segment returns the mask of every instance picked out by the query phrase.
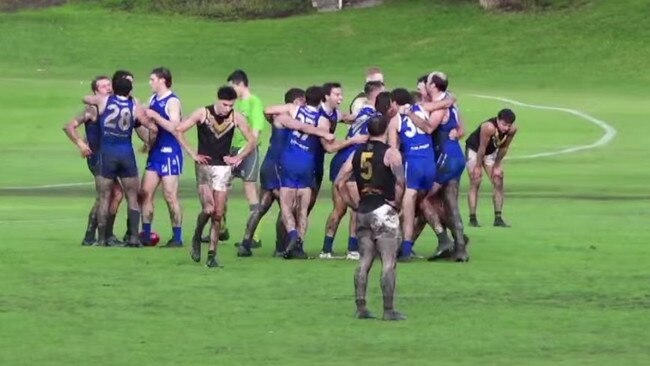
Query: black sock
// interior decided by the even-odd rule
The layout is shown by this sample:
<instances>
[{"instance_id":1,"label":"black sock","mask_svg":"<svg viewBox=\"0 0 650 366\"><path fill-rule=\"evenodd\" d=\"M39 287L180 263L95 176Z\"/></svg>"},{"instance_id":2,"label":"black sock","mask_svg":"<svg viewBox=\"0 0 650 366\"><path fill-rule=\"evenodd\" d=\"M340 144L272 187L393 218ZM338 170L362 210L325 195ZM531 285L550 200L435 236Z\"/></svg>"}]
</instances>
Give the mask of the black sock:
<instances>
[{"instance_id":1,"label":"black sock","mask_svg":"<svg viewBox=\"0 0 650 366\"><path fill-rule=\"evenodd\" d=\"M114 235L113 231L115 222L116 216L115 214L109 214L107 219L107 223L106 232L107 238L110 238L114 236Z\"/></svg>"},{"instance_id":2,"label":"black sock","mask_svg":"<svg viewBox=\"0 0 650 366\"><path fill-rule=\"evenodd\" d=\"M129 218L127 216L126 225L126 231L125 236L127 237L135 234L131 233L131 227Z\"/></svg>"},{"instance_id":3,"label":"black sock","mask_svg":"<svg viewBox=\"0 0 650 366\"><path fill-rule=\"evenodd\" d=\"M127 221L128 227L128 231L132 237L137 235L140 222L140 211L131 209L129 209L128 212L128 217Z\"/></svg>"},{"instance_id":4,"label":"black sock","mask_svg":"<svg viewBox=\"0 0 650 366\"><path fill-rule=\"evenodd\" d=\"M208 253L208 257L215 257L216 255L216 251L214 250L209 250Z\"/></svg>"},{"instance_id":5,"label":"black sock","mask_svg":"<svg viewBox=\"0 0 650 366\"><path fill-rule=\"evenodd\" d=\"M501 217L502 212L500 211L495 211L495 219L500 219Z\"/></svg>"},{"instance_id":6,"label":"black sock","mask_svg":"<svg viewBox=\"0 0 650 366\"><path fill-rule=\"evenodd\" d=\"M90 241L94 241L95 239L95 234L98 225L96 212L94 211L93 211L89 214L88 219L88 223L86 232L85 236L85 240Z\"/></svg>"},{"instance_id":7,"label":"black sock","mask_svg":"<svg viewBox=\"0 0 650 366\"><path fill-rule=\"evenodd\" d=\"M475 220L473 221L477 220L476 214L470 214L470 220Z\"/></svg>"}]
</instances>

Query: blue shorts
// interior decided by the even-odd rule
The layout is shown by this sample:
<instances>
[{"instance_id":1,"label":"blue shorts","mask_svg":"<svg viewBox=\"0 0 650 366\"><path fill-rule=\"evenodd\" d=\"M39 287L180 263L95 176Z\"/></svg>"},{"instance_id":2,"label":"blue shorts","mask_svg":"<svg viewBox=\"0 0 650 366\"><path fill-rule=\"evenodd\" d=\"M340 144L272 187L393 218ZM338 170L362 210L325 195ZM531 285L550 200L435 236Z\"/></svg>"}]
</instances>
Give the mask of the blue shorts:
<instances>
[{"instance_id":1,"label":"blue shorts","mask_svg":"<svg viewBox=\"0 0 650 366\"><path fill-rule=\"evenodd\" d=\"M345 149L336 153L332 159L330 165L330 181L333 182L335 181L341 169L347 160L355 151L354 149Z\"/></svg>"},{"instance_id":2,"label":"blue shorts","mask_svg":"<svg viewBox=\"0 0 650 366\"><path fill-rule=\"evenodd\" d=\"M262 164L260 171L260 175L261 189L269 191L279 189L281 185L279 172L278 167L274 159L265 159Z\"/></svg>"},{"instance_id":3,"label":"blue shorts","mask_svg":"<svg viewBox=\"0 0 650 366\"><path fill-rule=\"evenodd\" d=\"M154 155L150 154L147 160L145 169L148 171L152 171L156 172L160 176L178 176L182 174L183 162L183 155L180 151L179 153L162 154L158 154Z\"/></svg>"},{"instance_id":4,"label":"blue shorts","mask_svg":"<svg viewBox=\"0 0 650 366\"><path fill-rule=\"evenodd\" d=\"M405 168L406 188L422 191L428 191L432 189L436 179L437 171L435 163L432 159L424 158L405 158Z\"/></svg>"},{"instance_id":5,"label":"blue shorts","mask_svg":"<svg viewBox=\"0 0 650 366\"><path fill-rule=\"evenodd\" d=\"M437 164L437 175L436 182L442 185L446 184L453 180L459 181L464 171L465 167L465 160L464 156L454 156L446 154L442 154L438 157Z\"/></svg>"},{"instance_id":6,"label":"blue shorts","mask_svg":"<svg viewBox=\"0 0 650 366\"><path fill-rule=\"evenodd\" d=\"M99 159L98 154L93 154L87 158L87 165L89 170L93 176L96 176L98 172L98 165Z\"/></svg>"},{"instance_id":7,"label":"blue shorts","mask_svg":"<svg viewBox=\"0 0 650 366\"><path fill-rule=\"evenodd\" d=\"M137 177L138 175L137 165L134 152L131 148L131 151L117 152L108 152L104 151L99 154L97 169L97 174L102 177L107 179L126 178Z\"/></svg>"},{"instance_id":8,"label":"blue shorts","mask_svg":"<svg viewBox=\"0 0 650 366\"><path fill-rule=\"evenodd\" d=\"M283 162L279 167L281 188L301 189L306 188L313 188L315 180L314 165L310 162L302 162L298 160L290 163Z\"/></svg>"}]
</instances>

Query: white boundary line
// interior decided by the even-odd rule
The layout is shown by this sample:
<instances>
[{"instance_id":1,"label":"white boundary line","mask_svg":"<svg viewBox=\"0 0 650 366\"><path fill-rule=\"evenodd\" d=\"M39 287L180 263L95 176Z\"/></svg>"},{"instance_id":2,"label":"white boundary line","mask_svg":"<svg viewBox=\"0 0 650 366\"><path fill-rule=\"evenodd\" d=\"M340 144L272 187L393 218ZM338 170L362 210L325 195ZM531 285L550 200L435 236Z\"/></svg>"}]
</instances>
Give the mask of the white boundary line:
<instances>
[{"instance_id":1,"label":"white boundary line","mask_svg":"<svg viewBox=\"0 0 650 366\"><path fill-rule=\"evenodd\" d=\"M617 130L605 121L598 119L583 112L577 110L566 108L531 104L525 103L510 99L501 97L477 94L468 94L469 96L484 99L496 100L519 106L536 109L558 111L570 114L586 120L591 123L603 129L605 133L601 138L593 143L585 145L579 145L560 150L520 156L513 156L505 158L511 160L519 160L553 156L601 147L611 142L617 134ZM78 183L72 183L54 184L26 187L0 187L0 190L9 191L13 190L18 191L22 190L43 189L74 187L94 184L94 182L82 182Z\"/></svg>"},{"instance_id":2,"label":"white boundary line","mask_svg":"<svg viewBox=\"0 0 650 366\"><path fill-rule=\"evenodd\" d=\"M564 154L601 147L611 142L615 137L617 133L616 129L606 122L580 111L567 108L530 104L525 103L506 98L476 94L469 94L469 96L485 99L497 100L511 104L536 109L558 111L574 115L590 122L603 129L605 133L601 138L593 143L585 145L579 145L560 150L520 156L514 156L506 158L512 160L529 159L559 155Z\"/></svg>"}]
</instances>

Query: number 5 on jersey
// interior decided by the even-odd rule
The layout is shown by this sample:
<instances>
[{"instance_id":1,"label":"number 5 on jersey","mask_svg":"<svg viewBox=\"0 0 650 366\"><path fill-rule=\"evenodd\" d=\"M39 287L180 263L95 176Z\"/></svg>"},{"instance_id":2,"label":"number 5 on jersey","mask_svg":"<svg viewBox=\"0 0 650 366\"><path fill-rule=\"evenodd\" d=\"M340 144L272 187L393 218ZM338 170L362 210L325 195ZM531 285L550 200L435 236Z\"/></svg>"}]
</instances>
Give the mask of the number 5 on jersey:
<instances>
[{"instance_id":1,"label":"number 5 on jersey","mask_svg":"<svg viewBox=\"0 0 650 366\"><path fill-rule=\"evenodd\" d=\"M371 180L373 172L372 165L372 158L374 153L372 152L362 152L361 155L361 177L365 180Z\"/></svg>"}]
</instances>

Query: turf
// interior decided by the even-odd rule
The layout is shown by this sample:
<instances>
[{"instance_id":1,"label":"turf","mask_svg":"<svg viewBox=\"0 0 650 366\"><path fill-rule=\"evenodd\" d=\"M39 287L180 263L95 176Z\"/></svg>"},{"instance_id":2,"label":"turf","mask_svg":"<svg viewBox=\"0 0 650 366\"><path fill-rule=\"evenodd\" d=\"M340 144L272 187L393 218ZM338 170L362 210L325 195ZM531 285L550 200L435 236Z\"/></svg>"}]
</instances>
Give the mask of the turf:
<instances>
[{"instance_id":1,"label":"turf","mask_svg":"<svg viewBox=\"0 0 650 366\"><path fill-rule=\"evenodd\" d=\"M364 364L515 365L641 365L647 363L649 288L647 218L650 214L648 143L643 124L649 113L646 65L650 53L644 21L650 10L644 1L626 1L624 5L592 0L577 8L508 15L487 14L466 3L419 1L391 1L377 8L254 22L220 23L182 17L113 13L87 6L69 6L0 16L0 96L1 114L0 245L0 363L4 365L106 365L297 364L330 365ZM213 101L215 90L230 70L241 66L250 72L253 90L268 104L279 102L284 89L336 79L345 83L348 100L361 86L363 68L374 63L385 68L389 85L414 87L416 77L432 69L446 70L470 127L509 104L477 98L474 94L501 96L527 103L576 109L605 121L618 130L615 139L604 147L534 160L520 157L594 142L604 134L600 128L568 113L514 106L521 128L506 169L506 217L514 225L509 231L489 227L492 218L489 187L485 184L478 215L485 228L470 228L472 262L467 265L416 263L398 266L398 308L410 317L405 323L353 320L352 276L354 263L342 261L283 262L272 258L273 219L264 219L261 232L264 245L251 259L236 259L233 243L241 235L248 210L238 185L229 204L229 224L233 238L219 249L224 268L213 272L190 261L186 250L133 250L82 248L79 243L93 194L85 164L59 129L75 113L93 75L125 67L136 72L136 93L142 100L148 95L147 71L161 63L173 70L176 90L183 99L185 113ZM330 205L326 188L313 215L306 240L308 250L317 255ZM198 208L191 165L182 179L185 240L189 238ZM164 204L159 198L154 228L166 240L171 233ZM375 268L369 285L371 308L380 313L379 277ZM415 247L423 255L433 250L433 236L429 232ZM343 252L348 228L343 223L334 248ZM37 187L81 182L80 186ZM123 214L118 219L118 232L124 230Z\"/></svg>"}]
</instances>

